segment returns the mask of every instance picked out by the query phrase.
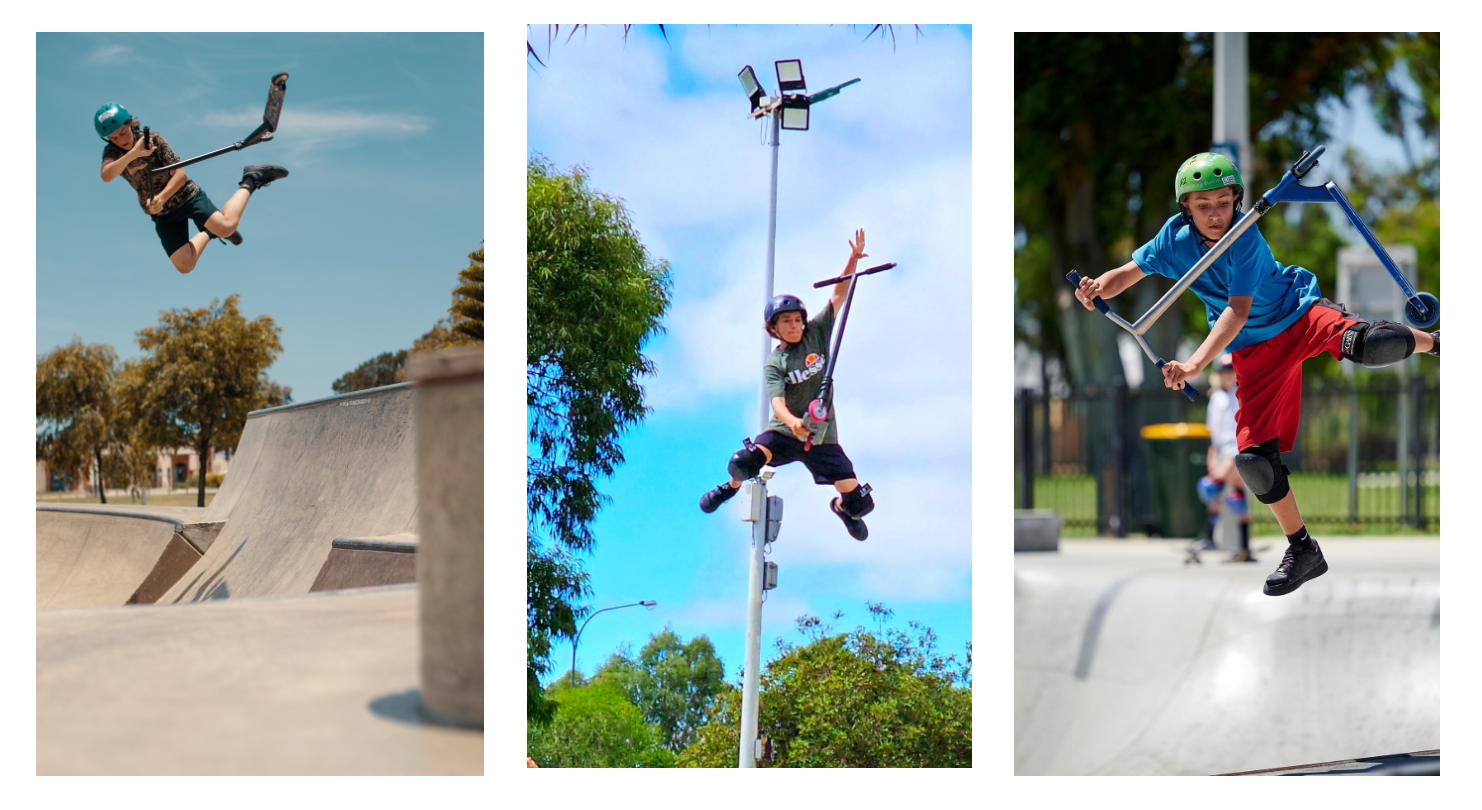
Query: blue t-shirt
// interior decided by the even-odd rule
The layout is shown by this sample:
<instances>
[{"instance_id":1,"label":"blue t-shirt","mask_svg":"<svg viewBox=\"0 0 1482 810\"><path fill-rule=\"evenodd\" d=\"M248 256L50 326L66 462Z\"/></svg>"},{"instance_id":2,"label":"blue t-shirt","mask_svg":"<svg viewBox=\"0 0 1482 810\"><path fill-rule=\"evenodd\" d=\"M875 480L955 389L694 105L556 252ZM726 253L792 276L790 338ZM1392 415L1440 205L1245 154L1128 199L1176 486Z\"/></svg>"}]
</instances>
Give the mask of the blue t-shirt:
<instances>
[{"instance_id":1,"label":"blue t-shirt","mask_svg":"<svg viewBox=\"0 0 1482 810\"><path fill-rule=\"evenodd\" d=\"M1275 260L1271 250L1256 226L1252 225L1189 287L1206 306L1208 323L1212 329L1221 313L1227 308L1229 295L1252 295L1253 299L1247 322L1224 351L1231 352L1276 336L1302 316L1321 296L1317 280L1311 271L1296 265L1284 266ZM1144 273L1154 273L1178 280L1209 251L1190 225L1184 224L1182 215L1173 215L1154 238L1133 253L1132 259ZM1241 211L1235 221L1246 215Z\"/></svg>"}]
</instances>

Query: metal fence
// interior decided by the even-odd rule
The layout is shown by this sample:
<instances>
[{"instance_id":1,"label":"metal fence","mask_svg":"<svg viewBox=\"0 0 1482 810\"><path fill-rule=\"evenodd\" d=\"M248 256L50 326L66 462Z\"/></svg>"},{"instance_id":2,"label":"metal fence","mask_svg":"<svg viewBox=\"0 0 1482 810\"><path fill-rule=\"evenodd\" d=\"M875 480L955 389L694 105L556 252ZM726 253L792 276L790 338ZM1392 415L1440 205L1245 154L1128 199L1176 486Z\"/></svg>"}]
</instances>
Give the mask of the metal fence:
<instances>
[{"instance_id":1,"label":"metal fence","mask_svg":"<svg viewBox=\"0 0 1482 810\"><path fill-rule=\"evenodd\" d=\"M1321 380L1303 384L1301 426L1295 451L1283 454L1305 523L1316 530L1333 534L1439 530L1439 383L1375 375L1360 383ZM1056 509L1068 534L1159 534L1149 495L1148 448L1139 431L1145 425L1166 422L1204 422L1206 397L1191 405L1177 391L1086 387L1063 397L1046 397L1027 388L1015 393L1016 507ZM1252 532L1280 534L1269 507L1251 502Z\"/></svg>"}]
</instances>

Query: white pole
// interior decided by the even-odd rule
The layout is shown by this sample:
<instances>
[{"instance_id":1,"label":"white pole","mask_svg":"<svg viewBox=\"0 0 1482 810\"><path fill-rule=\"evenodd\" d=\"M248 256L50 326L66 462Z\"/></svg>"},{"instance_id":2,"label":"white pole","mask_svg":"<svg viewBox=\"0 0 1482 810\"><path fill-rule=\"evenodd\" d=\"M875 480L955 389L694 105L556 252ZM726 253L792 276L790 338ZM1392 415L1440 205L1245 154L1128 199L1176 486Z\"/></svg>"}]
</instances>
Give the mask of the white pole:
<instances>
[{"instance_id":1,"label":"white pole","mask_svg":"<svg viewBox=\"0 0 1482 810\"><path fill-rule=\"evenodd\" d=\"M738 767L755 768L755 742L757 738L758 715L763 573L765 560L764 544L767 527L766 515L767 489L764 482L756 481L751 484L752 547L749 562L748 609L741 720L738 748ZM771 143L772 150L768 245L764 305L772 298L774 287L780 110L772 112ZM759 430L765 430L769 421L770 403L763 379L760 399ZM770 336L763 336L763 363L771 353Z\"/></svg>"},{"instance_id":2,"label":"white pole","mask_svg":"<svg viewBox=\"0 0 1482 810\"><path fill-rule=\"evenodd\" d=\"M1214 79L1213 142L1234 142L1238 151L1236 162L1246 189L1244 206L1248 212L1254 199L1253 193L1255 169L1252 148L1249 138L1249 96L1247 32L1216 32L1214 36Z\"/></svg>"}]
</instances>

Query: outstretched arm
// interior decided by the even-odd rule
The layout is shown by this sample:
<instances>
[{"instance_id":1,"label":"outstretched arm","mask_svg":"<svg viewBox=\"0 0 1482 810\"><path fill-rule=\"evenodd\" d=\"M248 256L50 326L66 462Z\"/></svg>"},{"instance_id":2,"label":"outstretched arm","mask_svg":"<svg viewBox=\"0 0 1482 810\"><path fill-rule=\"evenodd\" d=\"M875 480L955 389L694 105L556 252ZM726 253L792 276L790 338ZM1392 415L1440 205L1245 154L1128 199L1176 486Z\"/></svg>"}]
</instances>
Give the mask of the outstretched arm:
<instances>
[{"instance_id":1,"label":"outstretched arm","mask_svg":"<svg viewBox=\"0 0 1482 810\"><path fill-rule=\"evenodd\" d=\"M865 236L863 229L857 229L854 240L850 242L851 254L842 275L846 276L851 275L856 271L858 260L869 255L864 252ZM846 279L836 284L832 291L830 299L836 314L842 309L850 282Z\"/></svg>"},{"instance_id":2,"label":"outstretched arm","mask_svg":"<svg viewBox=\"0 0 1482 810\"><path fill-rule=\"evenodd\" d=\"M1105 299L1112 298L1141 279L1146 275L1134 261L1129 261L1126 265L1107 272L1096 278L1082 277L1079 288L1074 294L1087 310L1095 309L1091 299L1098 297Z\"/></svg>"}]
</instances>

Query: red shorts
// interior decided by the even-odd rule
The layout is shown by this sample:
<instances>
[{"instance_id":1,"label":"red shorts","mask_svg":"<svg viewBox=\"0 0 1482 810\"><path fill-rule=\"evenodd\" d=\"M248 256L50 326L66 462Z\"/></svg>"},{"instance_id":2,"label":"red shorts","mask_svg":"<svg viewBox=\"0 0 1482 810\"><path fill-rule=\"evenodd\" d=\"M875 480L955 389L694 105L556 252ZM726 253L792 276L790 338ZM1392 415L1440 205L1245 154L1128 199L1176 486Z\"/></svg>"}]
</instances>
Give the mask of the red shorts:
<instances>
[{"instance_id":1,"label":"red shorts","mask_svg":"<svg viewBox=\"0 0 1482 810\"><path fill-rule=\"evenodd\" d=\"M1342 333L1351 326L1366 320L1323 298L1313 304L1301 317L1279 334L1267 340L1245 347L1233 354L1233 363L1237 378L1237 445L1241 451L1274 438L1278 439L1280 453L1294 450L1301 412L1302 362L1325 352L1341 361L1340 342Z\"/></svg>"}]
</instances>

